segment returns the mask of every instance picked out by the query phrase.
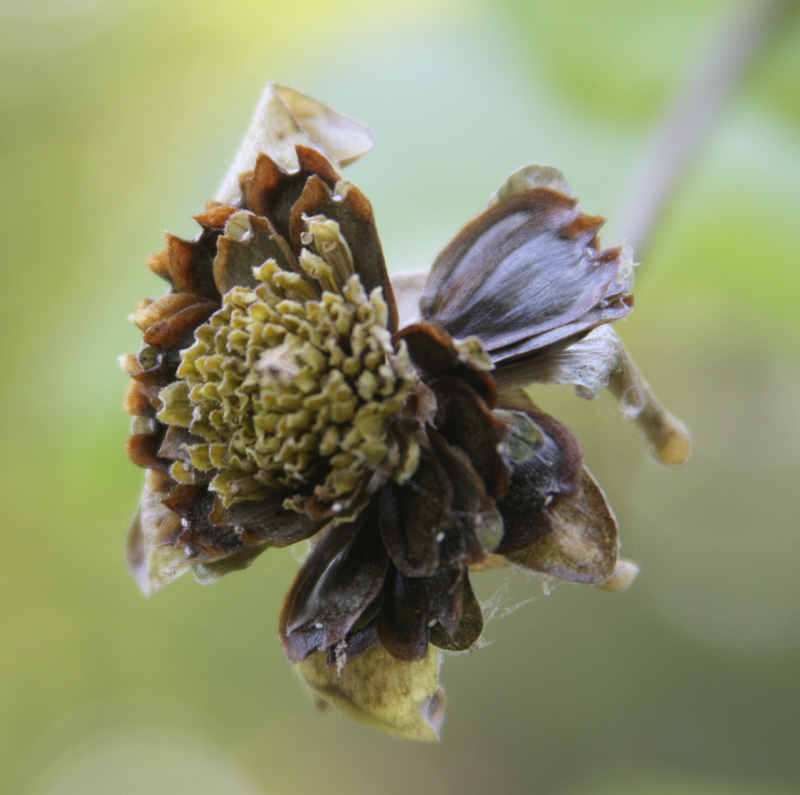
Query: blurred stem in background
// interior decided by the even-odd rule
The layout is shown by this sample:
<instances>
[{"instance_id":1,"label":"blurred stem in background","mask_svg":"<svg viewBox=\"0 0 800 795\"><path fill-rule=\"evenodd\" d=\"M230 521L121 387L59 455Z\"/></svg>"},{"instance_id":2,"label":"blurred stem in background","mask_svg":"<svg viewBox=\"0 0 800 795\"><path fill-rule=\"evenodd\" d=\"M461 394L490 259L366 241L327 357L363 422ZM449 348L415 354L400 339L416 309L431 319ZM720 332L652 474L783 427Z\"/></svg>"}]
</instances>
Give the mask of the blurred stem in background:
<instances>
[{"instance_id":1,"label":"blurred stem in background","mask_svg":"<svg viewBox=\"0 0 800 795\"><path fill-rule=\"evenodd\" d=\"M639 260L643 259L668 206L723 109L744 76L800 6L800 0L755 0L747 7L738 10L723 28L718 38L698 60L698 67L691 72L685 85L667 109L649 147L649 153L634 183L623 218L627 239Z\"/></svg>"}]
</instances>

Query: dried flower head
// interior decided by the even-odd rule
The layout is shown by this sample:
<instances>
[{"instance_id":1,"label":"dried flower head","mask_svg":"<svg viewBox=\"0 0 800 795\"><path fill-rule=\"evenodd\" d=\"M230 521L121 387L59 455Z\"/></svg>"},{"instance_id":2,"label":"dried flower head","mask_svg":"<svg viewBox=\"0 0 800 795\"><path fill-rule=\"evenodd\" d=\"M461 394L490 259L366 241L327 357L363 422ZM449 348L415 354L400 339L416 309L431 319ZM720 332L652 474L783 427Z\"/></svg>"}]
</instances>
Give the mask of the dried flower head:
<instances>
[{"instance_id":1,"label":"dried flower head","mask_svg":"<svg viewBox=\"0 0 800 795\"><path fill-rule=\"evenodd\" d=\"M147 471L145 490L129 539L129 565L147 594L191 568L202 582L248 566L263 550L310 539L311 550L285 600L279 623L283 648L315 695L384 730L419 739L435 739L445 707L438 680L439 651L474 648L483 630L482 609L470 586L469 572L505 564L614 590L627 586L637 569L618 559L617 526L602 492L583 465L580 444L566 427L537 408L524 388L535 383L573 383L586 398L608 385L621 397L627 416L640 422L663 462L680 464L689 454L688 434L657 402L608 324L631 310L632 258L624 248L602 249L596 234L604 219L582 214L558 170L532 165L509 178L484 210L441 252L426 278L401 274L394 282L403 307L418 299L418 317L401 325L368 200L337 171L372 146L371 134L361 125L290 89L269 85L236 163L218 198L196 217L202 231L192 242L167 235L167 247L147 264L171 286L165 297L142 303L133 319L143 333L144 347L121 360L131 378L124 405L134 418L127 454Z\"/></svg>"}]
</instances>

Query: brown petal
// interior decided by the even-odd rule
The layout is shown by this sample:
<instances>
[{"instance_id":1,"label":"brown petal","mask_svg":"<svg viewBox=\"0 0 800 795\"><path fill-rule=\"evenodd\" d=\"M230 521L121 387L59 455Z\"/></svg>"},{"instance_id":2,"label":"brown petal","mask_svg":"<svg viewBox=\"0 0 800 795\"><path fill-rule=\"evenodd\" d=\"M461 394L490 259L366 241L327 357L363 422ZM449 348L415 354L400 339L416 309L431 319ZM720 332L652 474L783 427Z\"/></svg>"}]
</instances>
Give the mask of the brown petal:
<instances>
[{"instance_id":1,"label":"brown petal","mask_svg":"<svg viewBox=\"0 0 800 795\"><path fill-rule=\"evenodd\" d=\"M270 199L276 196L282 184L288 176L288 172L277 164L274 160L265 154L261 152L256 159L253 171L249 173L243 173L240 177L240 182L244 199L244 206L256 214L267 217L271 216Z\"/></svg>"},{"instance_id":2,"label":"brown petal","mask_svg":"<svg viewBox=\"0 0 800 795\"><path fill-rule=\"evenodd\" d=\"M163 350L150 346L144 346L136 355L141 370L131 376L141 387L144 394L149 398L153 399L157 397L162 388L176 380L176 372L180 362L180 351L174 347Z\"/></svg>"},{"instance_id":3,"label":"brown petal","mask_svg":"<svg viewBox=\"0 0 800 795\"><path fill-rule=\"evenodd\" d=\"M507 494L498 506L504 525L504 537L496 551L502 555L523 548L551 532L548 505L558 497L575 495L580 488L582 476L582 453L579 443L566 427L548 415L533 408L516 408L502 412L510 430L509 436L503 442L507 461L512 468L511 481Z\"/></svg>"},{"instance_id":4,"label":"brown petal","mask_svg":"<svg viewBox=\"0 0 800 795\"><path fill-rule=\"evenodd\" d=\"M222 560L248 547L241 538L233 529L218 527L212 524L209 519L214 503L214 496L204 485L177 485L163 501L164 505L181 517L183 528L178 542L187 549L187 563Z\"/></svg>"},{"instance_id":5,"label":"brown petal","mask_svg":"<svg viewBox=\"0 0 800 795\"><path fill-rule=\"evenodd\" d=\"M205 228L195 240L190 241L168 234L166 236L167 242L166 255L169 279L178 293L190 293L218 302L220 296L214 284L212 269L213 260L216 254L219 229ZM204 215L196 216L197 220L205 220Z\"/></svg>"},{"instance_id":6,"label":"brown petal","mask_svg":"<svg viewBox=\"0 0 800 795\"><path fill-rule=\"evenodd\" d=\"M280 617L279 630L283 647L290 661L299 662L317 648L326 649L344 638L382 588L388 564L388 558L381 541L374 510L366 510L353 523L332 526L311 553L298 574L286 598Z\"/></svg>"},{"instance_id":7,"label":"brown petal","mask_svg":"<svg viewBox=\"0 0 800 795\"><path fill-rule=\"evenodd\" d=\"M242 186L247 208L254 213L265 217L272 223L279 234L289 241L289 228L292 209L300 197L308 179L314 175L333 186L338 178L338 174L324 158L317 153L312 154L303 147L298 147L297 151L299 166L299 171L288 172L263 153L258 156L253 173L249 175L243 175Z\"/></svg>"},{"instance_id":8,"label":"brown petal","mask_svg":"<svg viewBox=\"0 0 800 795\"><path fill-rule=\"evenodd\" d=\"M189 344L194 331L197 327L203 323L220 307L218 303L207 301L203 301L189 306L147 328L143 336L145 344L160 348L166 348L174 346L182 347L181 342Z\"/></svg>"},{"instance_id":9,"label":"brown petal","mask_svg":"<svg viewBox=\"0 0 800 795\"><path fill-rule=\"evenodd\" d=\"M134 380L130 380L126 388L123 403L123 407L126 412L134 416L155 416L155 410L147 395L143 392L140 384Z\"/></svg>"},{"instance_id":10,"label":"brown petal","mask_svg":"<svg viewBox=\"0 0 800 795\"><path fill-rule=\"evenodd\" d=\"M327 183L334 184L341 178L339 174L327 158L317 150L311 147L300 145L296 145L295 150L298 160L299 172L307 177L313 174Z\"/></svg>"},{"instance_id":11,"label":"brown petal","mask_svg":"<svg viewBox=\"0 0 800 795\"><path fill-rule=\"evenodd\" d=\"M298 252L302 244L300 237L303 227L298 220L303 215L322 215L337 222L352 254L354 270L359 276L367 292L380 287L389 310L388 329L393 333L397 328L397 310L373 216L371 205L366 197L357 187L345 181L338 182L333 191L327 185L316 182L311 178L307 189L299 199L292 211L292 233L291 240L294 251Z\"/></svg>"},{"instance_id":12,"label":"brown petal","mask_svg":"<svg viewBox=\"0 0 800 795\"><path fill-rule=\"evenodd\" d=\"M205 441L203 438L190 433L188 429L175 425L170 425L167 429L158 452L159 458L167 458L173 460L181 461L186 464L191 464L191 457L186 449L186 445L193 444L199 444Z\"/></svg>"},{"instance_id":13,"label":"brown petal","mask_svg":"<svg viewBox=\"0 0 800 795\"><path fill-rule=\"evenodd\" d=\"M598 324L620 317L630 311L624 295L630 287L629 281L617 282L619 249L598 253L597 231L603 219L581 215L574 200L552 189L539 188L512 195L488 208L465 227L436 259L420 302L422 319L438 324L454 337L478 335L496 362L523 354L528 354L583 333Z\"/></svg>"},{"instance_id":14,"label":"brown petal","mask_svg":"<svg viewBox=\"0 0 800 795\"><path fill-rule=\"evenodd\" d=\"M131 461L142 468L164 470L168 469L168 463L157 456L163 436L164 425L162 425L153 433L139 433L133 434L126 440L125 450Z\"/></svg>"},{"instance_id":15,"label":"brown petal","mask_svg":"<svg viewBox=\"0 0 800 795\"><path fill-rule=\"evenodd\" d=\"M288 271L301 272L297 262L287 243L277 232L272 224L265 218L243 211L231 217L225 229L225 234L218 239L218 253L213 265L214 280L217 288L223 295L236 286L247 287L255 287L258 283L253 274L253 268L261 265L269 259L274 259L280 268Z\"/></svg>"},{"instance_id":16,"label":"brown petal","mask_svg":"<svg viewBox=\"0 0 800 795\"><path fill-rule=\"evenodd\" d=\"M428 380L441 376L451 376L464 380L485 402L490 409L496 406L496 391L491 378L485 371L471 364L458 349L454 341L447 332L435 325L428 323L417 323L403 329L395 334L393 340L396 346L400 341L405 341L414 364L423 379Z\"/></svg>"},{"instance_id":17,"label":"brown petal","mask_svg":"<svg viewBox=\"0 0 800 795\"><path fill-rule=\"evenodd\" d=\"M173 316L182 310L198 304L198 297L190 293L169 293L154 301L149 302L133 316L133 321L140 330L145 332L154 325Z\"/></svg>"},{"instance_id":18,"label":"brown petal","mask_svg":"<svg viewBox=\"0 0 800 795\"><path fill-rule=\"evenodd\" d=\"M324 521L314 521L305 514L283 508L286 493L277 492L263 499L238 502L225 509L219 500L215 501L214 508L210 516L210 521L217 526L233 529L247 545L284 547L306 539L317 533L324 525Z\"/></svg>"},{"instance_id":19,"label":"brown petal","mask_svg":"<svg viewBox=\"0 0 800 795\"><path fill-rule=\"evenodd\" d=\"M556 497L547 510L550 532L523 549L506 555L511 562L522 567L573 582L596 584L602 584L614 575L619 543L615 518L608 505L601 489L588 471L584 470L581 489L577 495Z\"/></svg>"},{"instance_id":20,"label":"brown petal","mask_svg":"<svg viewBox=\"0 0 800 795\"><path fill-rule=\"evenodd\" d=\"M205 211L192 217L205 229L222 231L232 215L239 211L238 207L227 205L220 205L213 202L209 202Z\"/></svg>"},{"instance_id":21,"label":"brown petal","mask_svg":"<svg viewBox=\"0 0 800 795\"><path fill-rule=\"evenodd\" d=\"M439 623L431 629L430 642L439 648L452 651L464 651L473 647L482 634L484 622L481 607L471 587L469 578L465 575L464 583L462 614L454 633L450 633Z\"/></svg>"},{"instance_id":22,"label":"brown petal","mask_svg":"<svg viewBox=\"0 0 800 795\"><path fill-rule=\"evenodd\" d=\"M508 487L510 472L497 449L505 430L505 424L493 415L482 398L462 379L449 376L443 376L430 381L429 385L436 394L437 404L435 427L452 444L466 452L474 469L482 478L487 494L495 499L502 497Z\"/></svg>"},{"instance_id":23,"label":"brown petal","mask_svg":"<svg viewBox=\"0 0 800 795\"><path fill-rule=\"evenodd\" d=\"M197 581L203 584L212 584L226 574L248 568L263 551L264 547L254 547L240 550L223 556L217 559L204 559L199 562L192 562L192 569Z\"/></svg>"},{"instance_id":24,"label":"brown petal","mask_svg":"<svg viewBox=\"0 0 800 795\"><path fill-rule=\"evenodd\" d=\"M334 666L338 668L349 663L355 658L371 650L379 641L376 623L373 619L369 621L363 626L359 626L363 620L363 616L354 629L349 632L345 640L328 649L327 662L328 667ZM373 606L380 600L380 596L370 606L366 612L370 612Z\"/></svg>"},{"instance_id":25,"label":"brown petal","mask_svg":"<svg viewBox=\"0 0 800 795\"><path fill-rule=\"evenodd\" d=\"M487 494L482 480L470 463L468 456L461 450L448 444L441 435L429 428L428 435L439 464L443 467L452 486L453 496L447 524L437 536L441 563L448 566L472 565L478 563L489 553L495 551L503 536L503 521L494 502Z\"/></svg>"},{"instance_id":26,"label":"brown petal","mask_svg":"<svg viewBox=\"0 0 800 795\"><path fill-rule=\"evenodd\" d=\"M422 660L428 652L428 644L432 627L439 623L451 636L456 634L463 608L463 603L465 572L459 568L445 569L433 577L407 578L392 567L386 579L383 606L377 620L377 625L380 641L394 657L407 661Z\"/></svg>"},{"instance_id":27,"label":"brown petal","mask_svg":"<svg viewBox=\"0 0 800 795\"><path fill-rule=\"evenodd\" d=\"M439 541L437 537L447 522L452 503L453 489L445 470L430 451L423 447L418 468L410 480L401 485L391 481L382 489L380 507L380 527L384 543L394 563L403 574L410 577L431 576L439 567Z\"/></svg>"}]
</instances>

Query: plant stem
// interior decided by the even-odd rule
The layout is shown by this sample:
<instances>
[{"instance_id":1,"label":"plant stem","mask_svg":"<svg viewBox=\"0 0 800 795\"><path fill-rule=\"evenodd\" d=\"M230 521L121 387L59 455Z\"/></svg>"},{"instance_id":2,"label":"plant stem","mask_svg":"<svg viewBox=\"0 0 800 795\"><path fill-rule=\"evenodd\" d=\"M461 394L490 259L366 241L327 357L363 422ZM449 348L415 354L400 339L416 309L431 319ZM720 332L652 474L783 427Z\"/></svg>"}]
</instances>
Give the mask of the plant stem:
<instances>
[{"instance_id":1,"label":"plant stem","mask_svg":"<svg viewBox=\"0 0 800 795\"><path fill-rule=\"evenodd\" d=\"M640 260L648 248L670 202L726 104L747 71L800 4L797 0L755 0L724 27L719 37L665 113L654 136L644 163L634 184L626 211L622 216L626 238Z\"/></svg>"}]
</instances>

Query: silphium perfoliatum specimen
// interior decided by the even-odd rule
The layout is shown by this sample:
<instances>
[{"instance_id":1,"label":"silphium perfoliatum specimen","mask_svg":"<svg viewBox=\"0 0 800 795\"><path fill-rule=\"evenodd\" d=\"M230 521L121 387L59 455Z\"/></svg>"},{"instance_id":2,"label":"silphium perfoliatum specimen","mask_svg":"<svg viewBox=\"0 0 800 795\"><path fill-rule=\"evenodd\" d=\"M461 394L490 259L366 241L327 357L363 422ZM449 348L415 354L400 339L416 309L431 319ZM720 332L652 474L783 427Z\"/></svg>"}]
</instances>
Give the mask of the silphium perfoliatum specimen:
<instances>
[{"instance_id":1,"label":"silphium perfoliatum specimen","mask_svg":"<svg viewBox=\"0 0 800 795\"><path fill-rule=\"evenodd\" d=\"M626 413L640 422L663 462L679 463L689 455L688 435L657 402L609 326L632 308L632 255L622 248L602 249L596 234L604 219L584 215L557 170L533 165L509 177L485 209L439 255L426 278L416 273L389 280L368 199L338 171L372 146L371 134L361 125L290 89L269 85L239 156L217 199L196 217L202 231L191 241L167 235L167 248L150 258L149 268L170 284L166 296L141 303L133 319L143 333L143 348L122 360L131 378L124 405L135 419L126 450L134 462L147 469L145 491L129 539L129 566L147 594L191 568L202 583L247 566L264 550L309 540L311 548L284 602L278 627L284 650L317 697L396 735L435 739L445 706L438 684L439 650L462 651L475 647L483 630L482 610L470 584L470 572L506 564L575 582L618 590L632 579L636 568L618 560L617 526L603 493L583 465L581 447L569 429L539 409L523 388L538 383L573 383L585 397L609 385L622 399ZM402 306L417 316L401 323L394 292Z\"/></svg>"}]
</instances>

